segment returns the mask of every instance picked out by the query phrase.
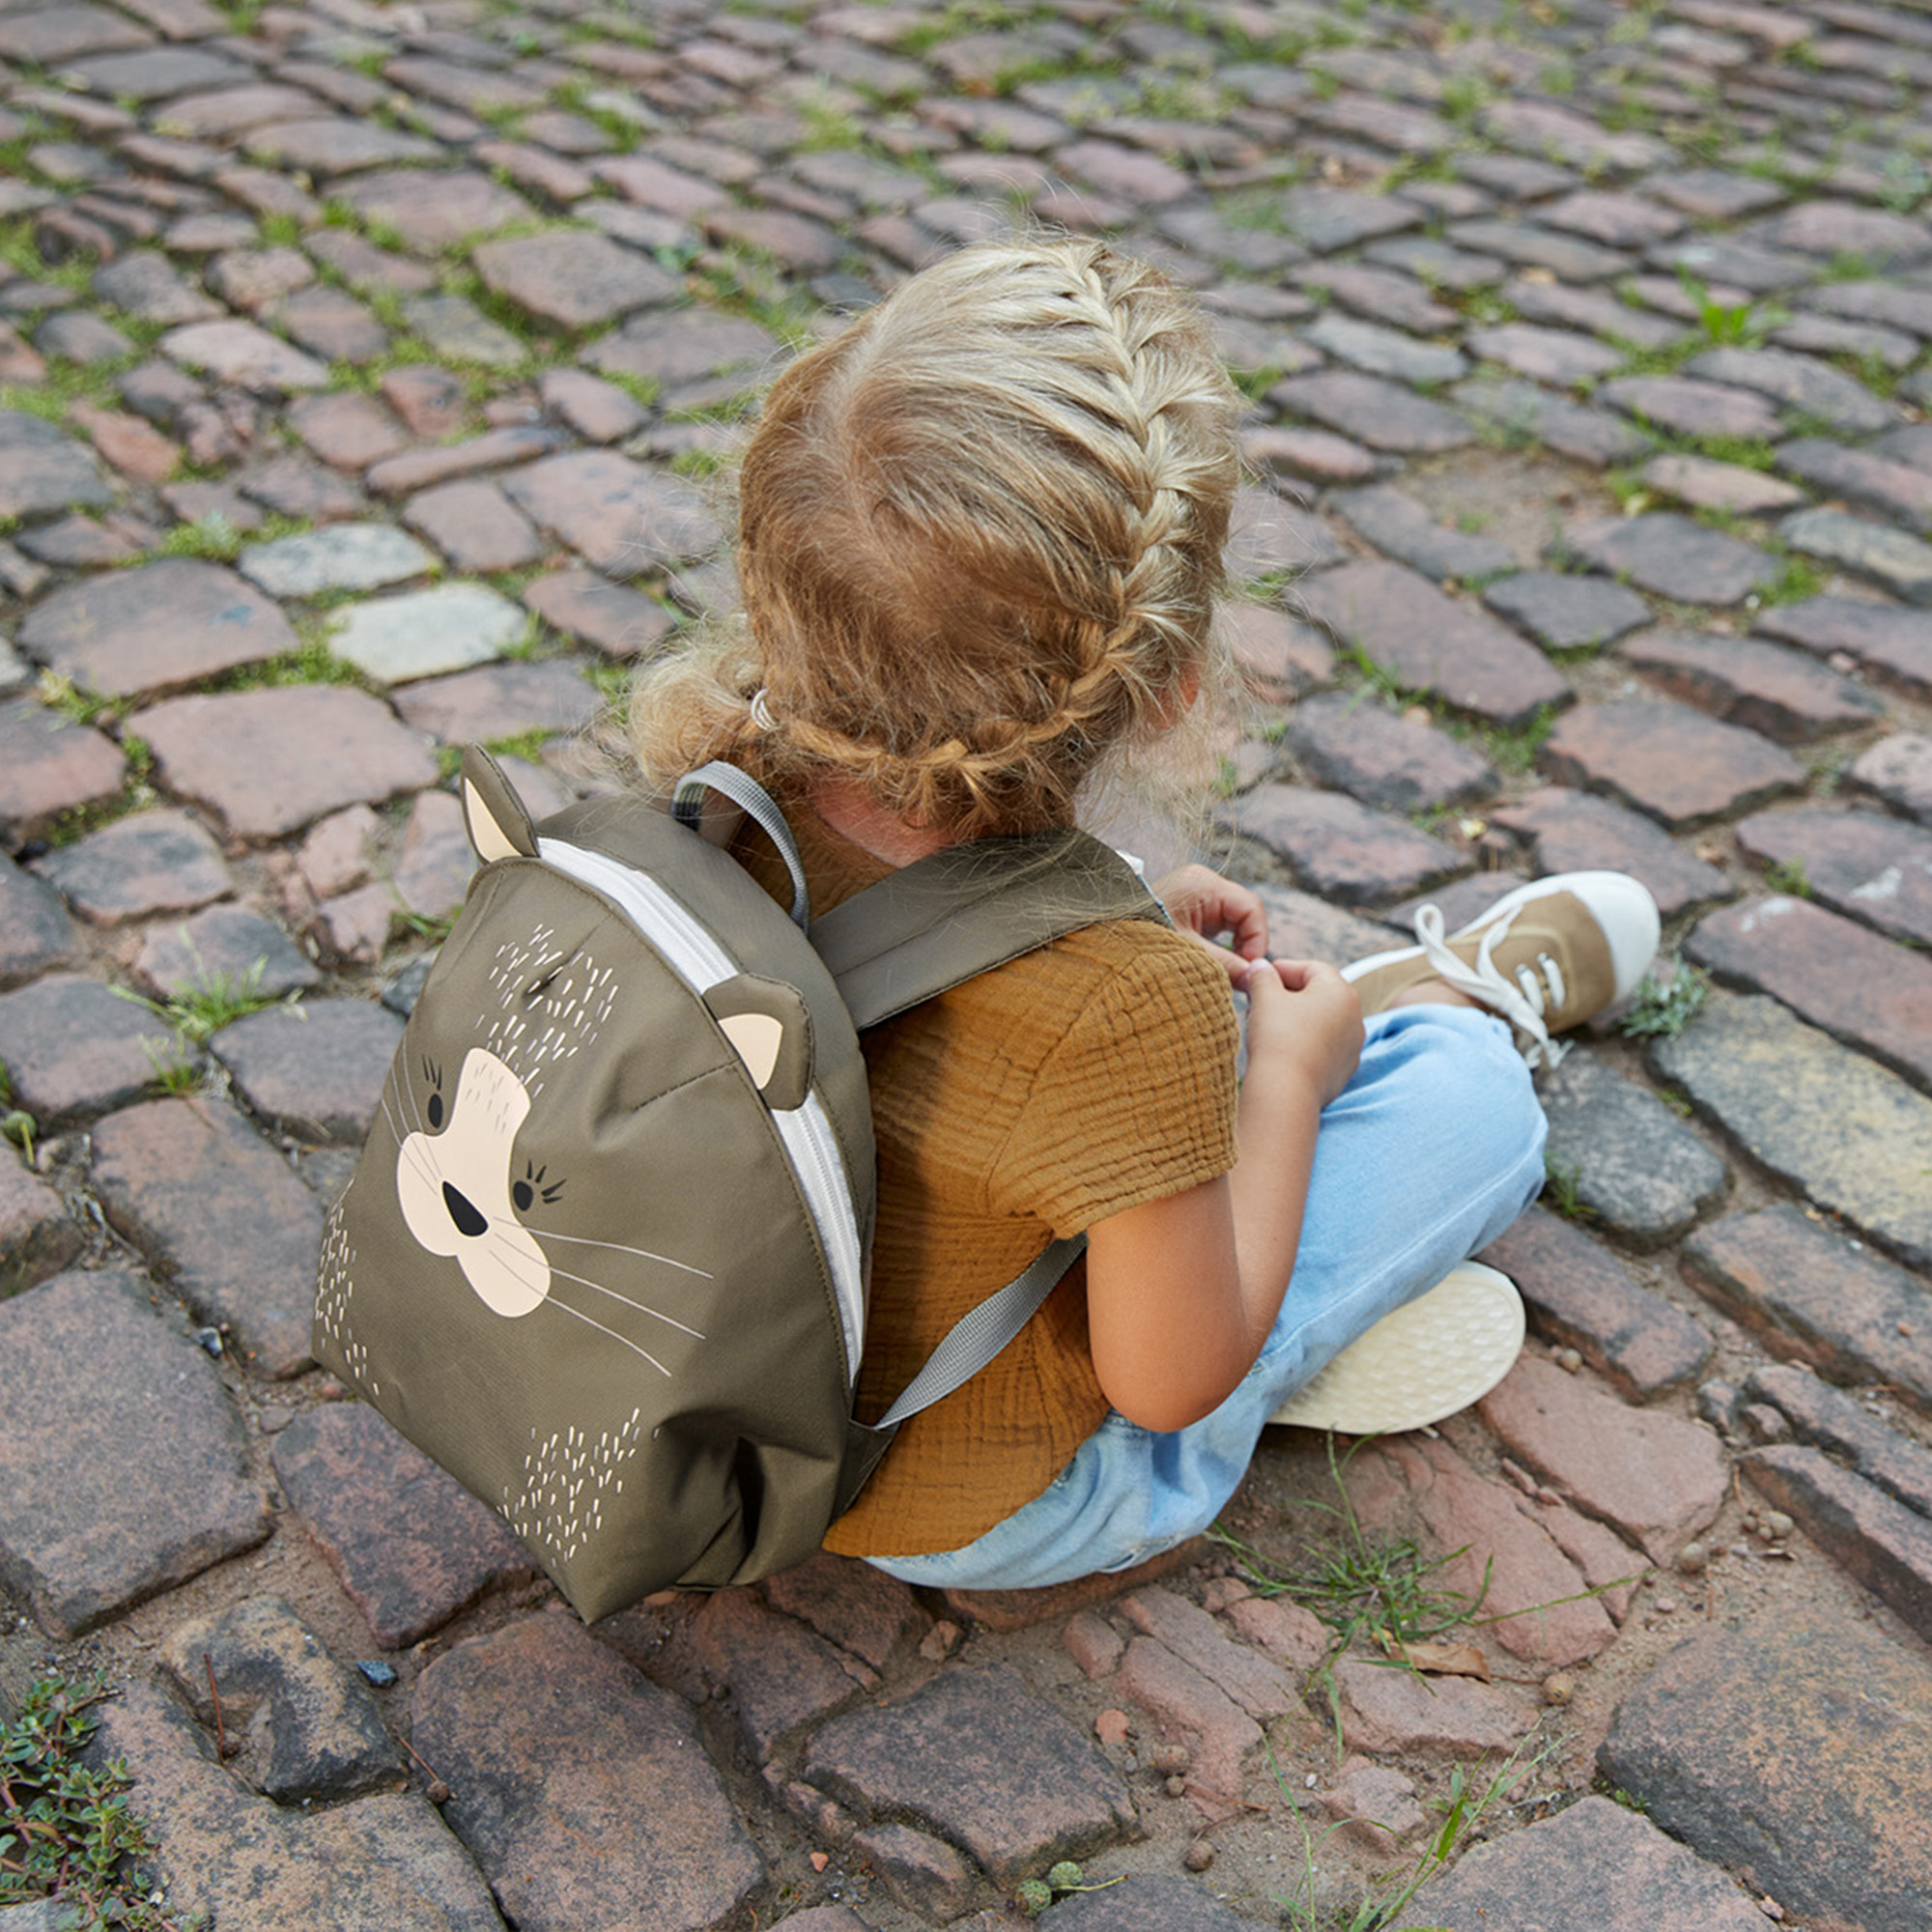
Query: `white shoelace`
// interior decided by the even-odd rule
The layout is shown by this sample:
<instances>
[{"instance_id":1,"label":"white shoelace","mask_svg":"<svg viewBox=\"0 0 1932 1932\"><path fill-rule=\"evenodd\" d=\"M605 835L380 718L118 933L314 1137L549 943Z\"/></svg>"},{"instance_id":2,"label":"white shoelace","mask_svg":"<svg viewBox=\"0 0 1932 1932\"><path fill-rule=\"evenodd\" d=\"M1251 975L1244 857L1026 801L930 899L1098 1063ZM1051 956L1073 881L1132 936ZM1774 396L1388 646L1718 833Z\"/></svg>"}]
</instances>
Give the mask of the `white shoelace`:
<instances>
[{"instance_id":1,"label":"white shoelace","mask_svg":"<svg viewBox=\"0 0 1932 1932\"><path fill-rule=\"evenodd\" d=\"M1539 952L1534 966L1522 965L1510 977L1493 961L1494 949L1506 936L1520 906L1485 929L1472 966L1448 948L1442 913L1431 903L1418 910L1413 926L1426 958L1439 978L1507 1020L1527 1039L1523 1055L1530 1068L1557 1065L1569 1047L1551 1038L1544 1015L1563 1005L1568 994L1559 967L1548 952Z\"/></svg>"}]
</instances>

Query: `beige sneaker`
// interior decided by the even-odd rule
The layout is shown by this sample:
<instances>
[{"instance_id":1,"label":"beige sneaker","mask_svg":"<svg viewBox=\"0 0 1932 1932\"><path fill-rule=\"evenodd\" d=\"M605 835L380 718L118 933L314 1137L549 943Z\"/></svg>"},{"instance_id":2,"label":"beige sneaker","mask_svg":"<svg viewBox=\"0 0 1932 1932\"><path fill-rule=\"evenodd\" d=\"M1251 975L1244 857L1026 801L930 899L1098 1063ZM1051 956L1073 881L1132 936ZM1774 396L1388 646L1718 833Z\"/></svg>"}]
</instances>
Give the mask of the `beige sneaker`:
<instances>
[{"instance_id":1,"label":"beige sneaker","mask_svg":"<svg viewBox=\"0 0 1932 1932\"><path fill-rule=\"evenodd\" d=\"M1426 904L1415 917L1419 944L1378 953L1341 969L1361 997L1364 1014L1384 1010L1397 994L1428 979L1441 979L1512 1025L1531 1067L1556 1065L1566 1049L1550 1037L1584 1023L1630 994L1653 960L1662 931L1657 905L1646 888L1631 876L1605 870L1552 875L1507 893L1471 923L1445 937L1440 910Z\"/></svg>"},{"instance_id":2,"label":"beige sneaker","mask_svg":"<svg viewBox=\"0 0 1932 1932\"><path fill-rule=\"evenodd\" d=\"M1478 1401L1506 1376L1520 1351L1525 1329L1524 1308L1513 1282L1494 1267L1465 1261L1424 1294L1386 1316L1337 1355L1271 1415L1271 1423L1363 1435L1399 1433L1439 1421Z\"/></svg>"}]
</instances>

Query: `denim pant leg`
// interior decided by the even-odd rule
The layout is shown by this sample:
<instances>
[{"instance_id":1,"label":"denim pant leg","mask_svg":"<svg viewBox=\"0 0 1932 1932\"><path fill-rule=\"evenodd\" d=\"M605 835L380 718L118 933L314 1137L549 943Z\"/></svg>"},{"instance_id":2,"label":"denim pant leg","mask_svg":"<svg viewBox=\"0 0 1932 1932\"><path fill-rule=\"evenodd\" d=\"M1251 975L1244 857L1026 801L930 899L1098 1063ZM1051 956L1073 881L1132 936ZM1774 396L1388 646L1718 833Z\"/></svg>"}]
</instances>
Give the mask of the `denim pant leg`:
<instances>
[{"instance_id":1,"label":"denim pant leg","mask_svg":"<svg viewBox=\"0 0 1932 1932\"><path fill-rule=\"evenodd\" d=\"M1545 1121L1525 1067L1501 1021L1469 1009L1431 1005L1401 1008L1370 1018L1358 1072L1322 1115L1295 1266L1280 1312L1258 1360L1236 1390L1209 1415L1179 1432L1151 1433L1112 1412L1044 1492L972 1543L951 1552L870 1559L911 1584L983 1588L1034 1587L1132 1566L1196 1534L1212 1520L1242 1479L1265 1421L1281 1402L1384 1315L1421 1293L1509 1226L1542 1188Z\"/></svg>"}]
</instances>

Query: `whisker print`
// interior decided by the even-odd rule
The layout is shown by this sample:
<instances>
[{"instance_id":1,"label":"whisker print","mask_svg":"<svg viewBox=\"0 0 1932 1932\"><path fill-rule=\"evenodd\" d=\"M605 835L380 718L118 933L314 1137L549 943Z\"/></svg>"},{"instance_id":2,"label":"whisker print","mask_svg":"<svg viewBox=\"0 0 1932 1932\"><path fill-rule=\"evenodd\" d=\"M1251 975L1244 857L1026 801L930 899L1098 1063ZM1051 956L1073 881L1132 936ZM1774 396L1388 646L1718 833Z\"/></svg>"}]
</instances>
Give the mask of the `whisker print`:
<instances>
[{"instance_id":1,"label":"whisker print","mask_svg":"<svg viewBox=\"0 0 1932 1932\"><path fill-rule=\"evenodd\" d=\"M545 1268L527 1277L518 1272L518 1264L528 1264L529 1257L498 1230L492 1230L491 1250L493 1262L520 1285L533 1293L541 1292L553 1270Z\"/></svg>"},{"instance_id":2,"label":"whisker print","mask_svg":"<svg viewBox=\"0 0 1932 1932\"><path fill-rule=\"evenodd\" d=\"M553 1267L551 1271L555 1278L573 1282L589 1288L669 1325L697 1340L707 1339L704 1334L643 1303L632 1299L601 1284Z\"/></svg>"},{"instance_id":3,"label":"whisker print","mask_svg":"<svg viewBox=\"0 0 1932 1932\"><path fill-rule=\"evenodd\" d=\"M662 1255L623 1244L576 1236L550 1231L526 1221L525 1225L531 1234L546 1241L556 1241L595 1247L657 1262L707 1280L714 1278L709 1272Z\"/></svg>"},{"instance_id":4,"label":"whisker print","mask_svg":"<svg viewBox=\"0 0 1932 1932\"><path fill-rule=\"evenodd\" d=\"M672 1372L642 1348L580 1311L560 1302L554 1302L555 1306L637 1353L668 1378L672 1378Z\"/></svg>"}]
</instances>

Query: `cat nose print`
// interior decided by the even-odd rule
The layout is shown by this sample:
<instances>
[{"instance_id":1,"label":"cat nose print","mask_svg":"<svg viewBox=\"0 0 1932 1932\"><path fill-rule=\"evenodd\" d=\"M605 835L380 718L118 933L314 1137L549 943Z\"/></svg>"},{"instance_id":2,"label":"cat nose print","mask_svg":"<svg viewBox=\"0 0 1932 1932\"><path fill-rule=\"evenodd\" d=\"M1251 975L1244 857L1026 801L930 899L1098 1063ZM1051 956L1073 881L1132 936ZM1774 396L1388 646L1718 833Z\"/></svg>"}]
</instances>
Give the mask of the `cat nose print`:
<instances>
[{"instance_id":1,"label":"cat nose print","mask_svg":"<svg viewBox=\"0 0 1932 1932\"><path fill-rule=\"evenodd\" d=\"M445 1180L441 1187L441 1195L451 1220L460 1234L472 1238L481 1235L488 1229L488 1219L453 1184Z\"/></svg>"}]
</instances>

